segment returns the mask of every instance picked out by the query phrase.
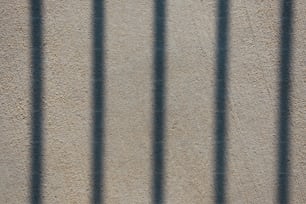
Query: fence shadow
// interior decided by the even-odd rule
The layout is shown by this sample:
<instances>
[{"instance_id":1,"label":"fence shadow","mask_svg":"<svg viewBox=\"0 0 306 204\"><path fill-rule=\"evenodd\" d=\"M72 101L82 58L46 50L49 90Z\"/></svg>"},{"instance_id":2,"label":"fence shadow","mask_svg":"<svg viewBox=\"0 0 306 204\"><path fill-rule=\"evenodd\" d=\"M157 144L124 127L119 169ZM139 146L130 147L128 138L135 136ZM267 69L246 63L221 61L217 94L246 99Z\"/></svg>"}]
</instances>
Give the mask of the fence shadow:
<instances>
[{"instance_id":1,"label":"fence shadow","mask_svg":"<svg viewBox=\"0 0 306 204\"><path fill-rule=\"evenodd\" d=\"M215 197L215 203L221 204L226 202L226 164L227 122L227 109L226 105L227 101L227 83L228 79L227 75L228 69L228 36L229 0L219 0L217 10L217 33L216 62L215 90L215 132L215 168L214 175Z\"/></svg>"},{"instance_id":2,"label":"fence shadow","mask_svg":"<svg viewBox=\"0 0 306 204\"><path fill-rule=\"evenodd\" d=\"M92 198L91 202L95 204L102 203L104 202L103 194L104 168L104 136L105 132L104 127L104 106L105 102L104 97L104 85L105 81L104 72L104 0L93 0L92 4L92 30L93 34L92 49L92 104L93 109L92 112L93 127L92 128Z\"/></svg>"},{"instance_id":3,"label":"fence shadow","mask_svg":"<svg viewBox=\"0 0 306 204\"><path fill-rule=\"evenodd\" d=\"M152 202L158 204L164 203L164 154L165 132L165 117L166 109L165 105L166 63L165 49L166 45L166 0L155 0L154 5L154 87L153 93L154 97L153 110L153 136L152 149L153 153L152 166ZM104 174L103 167L105 130L104 125L104 111L105 107L104 90L105 83L104 70L104 35L105 31L104 24L104 0L93 0L92 17L93 40L92 61L92 98L93 104L92 117L93 121L92 134L92 203L103 203L103 184ZM215 82L215 161L214 183L215 189L215 203L219 204L226 203L226 163L227 131L227 104L228 62L228 38L229 0L218 0L217 23L216 71ZM31 0L31 47L32 83L32 111L31 131L32 136L31 143L31 203L42 203L43 141L43 109L42 105L43 87L43 23L42 16L43 0ZM278 203L287 204L289 200L289 186L290 166L289 162L290 144L290 81L292 21L293 11L293 0L282 0L280 55L279 80L279 116L278 138L279 142L278 149L278 188L277 197Z\"/></svg>"},{"instance_id":4,"label":"fence shadow","mask_svg":"<svg viewBox=\"0 0 306 204\"><path fill-rule=\"evenodd\" d=\"M291 56L291 45L292 21L293 11L292 7L293 3L293 0L283 0L281 7L281 20L280 35L281 33L280 42L280 55L279 78L279 113L278 142L279 140L278 149L278 186L277 199L278 203L283 204L289 203L289 186L290 166L289 162L290 156L290 78Z\"/></svg>"},{"instance_id":5,"label":"fence shadow","mask_svg":"<svg viewBox=\"0 0 306 204\"><path fill-rule=\"evenodd\" d=\"M154 56L154 88L153 93L154 97L153 110L153 139L152 144L153 156L152 167L153 165L152 184L152 203L158 204L162 204L164 201L164 154L165 132L165 115L166 111L165 104L165 92L166 76L165 78L166 70L165 56L166 38L166 0L154 0L154 51L153 49Z\"/></svg>"},{"instance_id":6,"label":"fence shadow","mask_svg":"<svg viewBox=\"0 0 306 204\"><path fill-rule=\"evenodd\" d=\"M31 198L31 203L35 204L38 203L42 203L42 188L43 158L42 152L43 150L43 109L42 105L43 87L43 46L42 42L43 38L43 21L42 10L43 6L42 4L42 0L31 0L30 2L31 14L30 18L31 22L31 58L32 86L32 91L31 126L31 132L32 136L31 143L31 190L30 194Z\"/></svg>"}]
</instances>

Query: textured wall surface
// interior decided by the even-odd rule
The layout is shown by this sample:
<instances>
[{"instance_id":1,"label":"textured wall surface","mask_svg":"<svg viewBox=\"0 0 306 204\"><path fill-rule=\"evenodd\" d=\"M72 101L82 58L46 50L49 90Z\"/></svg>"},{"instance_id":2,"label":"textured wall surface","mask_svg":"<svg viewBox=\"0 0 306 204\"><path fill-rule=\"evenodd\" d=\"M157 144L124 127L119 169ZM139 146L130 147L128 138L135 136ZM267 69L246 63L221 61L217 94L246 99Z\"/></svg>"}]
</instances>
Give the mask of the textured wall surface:
<instances>
[{"instance_id":1,"label":"textured wall surface","mask_svg":"<svg viewBox=\"0 0 306 204\"><path fill-rule=\"evenodd\" d=\"M139 204L148 203L189 204L216 203L222 196L224 203L241 204L250 203L259 204L282 203L302 204L306 201L306 0L292 0L292 15L290 19L290 6L286 6L282 13L282 0L236 0L218 2L230 2L227 9L215 0L125 0L106 0L102 1L86 0L0 0L0 193L0 203L92 203L100 197L105 203ZM216 192L217 185L224 187L224 191ZM41 75L32 72L37 68L41 69ZM285 193L278 193L279 187L284 187ZM224 70L218 80L218 69ZM225 168L218 173L218 165ZM94 72L102 67L101 74ZM33 139L36 133L39 142ZM42 148L33 153L36 147ZM284 80L290 74L290 80ZM34 160L42 166L35 165ZM221 135L221 141L216 138Z\"/></svg>"}]
</instances>

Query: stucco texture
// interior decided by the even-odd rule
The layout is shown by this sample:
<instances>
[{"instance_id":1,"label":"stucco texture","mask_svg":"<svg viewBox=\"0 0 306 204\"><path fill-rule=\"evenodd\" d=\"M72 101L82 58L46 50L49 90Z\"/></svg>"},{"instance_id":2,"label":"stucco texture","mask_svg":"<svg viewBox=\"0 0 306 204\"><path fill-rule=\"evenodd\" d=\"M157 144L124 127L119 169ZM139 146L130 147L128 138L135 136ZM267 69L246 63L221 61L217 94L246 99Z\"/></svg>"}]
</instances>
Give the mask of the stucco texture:
<instances>
[{"instance_id":1,"label":"stucco texture","mask_svg":"<svg viewBox=\"0 0 306 204\"><path fill-rule=\"evenodd\" d=\"M93 24L95 0L41 0L41 9L42 39L40 52L42 73L41 108L42 113L41 132L40 203L94 203L93 192L98 190L104 203L139 204L149 203L188 204L216 203L216 150L219 144L216 140L217 133L216 110L218 54L218 0L165 0L161 5L165 8L163 47L156 48L156 29L155 5L159 1L139 0L104 0L103 37L102 51L96 48L103 56L103 92L101 97L103 101L103 144L101 189L94 189L94 179L93 166L96 156L93 152L93 131L95 124L95 102L99 97L93 96L94 80L94 36L96 31ZM281 0L231 0L228 6L226 61L227 94L224 100L226 111L225 158L224 203L235 204L266 204L279 203L278 187L279 183L279 147L281 96L280 81L282 62L282 31L281 27L282 11ZM33 202L33 151L33 114L33 71L33 19L30 0L0 0L0 203L16 204ZM306 0L292 0L292 23L291 42L289 71L290 79L289 99L287 118L288 155L287 187L288 201L283 203L301 204L306 203ZM154 189L154 162L160 154L153 151L154 134L162 127L163 139L158 145L163 147L162 189ZM160 82L154 79L158 49L163 49L163 98L158 98L158 93L154 91ZM162 200L154 201L154 196L159 190L163 192ZM154 120L162 118L156 111L163 111L163 127ZM158 103L157 99L163 103L163 110L154 110Z\"/></svg>"}]
</instances>

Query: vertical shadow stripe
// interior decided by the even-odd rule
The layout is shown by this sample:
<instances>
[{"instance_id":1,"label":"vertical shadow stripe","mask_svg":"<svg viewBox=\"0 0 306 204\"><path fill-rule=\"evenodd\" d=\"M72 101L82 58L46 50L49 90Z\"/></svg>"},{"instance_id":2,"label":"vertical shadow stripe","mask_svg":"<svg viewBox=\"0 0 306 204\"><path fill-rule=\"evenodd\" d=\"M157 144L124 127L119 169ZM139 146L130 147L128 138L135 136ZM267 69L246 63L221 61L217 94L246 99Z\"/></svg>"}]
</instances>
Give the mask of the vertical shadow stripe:
<instances>
[{"instance_id":1,"label":"vertical shadow stripe","mask_svg":"<svg viewBox=\"0 0 306 204\"><path fill-rule=\"evenodd\" d=\"M226 160L227 126L227 109L226 105L227 101L227 88L228 58L228 35L229 7L229 0L218 0L217 23L217 31L216 36L217 36L216 59L216 66L215 89L215 152L215 170L214 175L215 197L215 204L221 204L226 203Z\"/></svg>"},{"instance_id":2,"label":"vertical shadow stripe","mask_svg":"<svg viewBox=\"0 0 306 204\"><path fill-rule=\"evenodd\" d=\"M93 34L92 49L92 99L92 118L93 122L92 126L92 199L91 203L96 204L103 203L103 188L104 170L103 166L104 152L104 99L104 0L93 0L92 15L92 29Z\"/></svg>"},{"instance_id":3,"label":"vertical shadow stripe","mask_svg":"<svg viewBox=\"0 0 306 204\"><path fill-rule=\"evenodd\" d=\"M278 188L277 197L278 203L283 204L289 203L289 185L290 167L289 163L290 155L289 156L290 150L290 77L291 55L291 44L292 22L293 11L292 7L293 3L293 0L283 0L281 7L281 24L280 31L281 35L280 44L280 56L279 79L279 128L278 133L279 137L278 139L279 143L278 150Z\"/></svg>"},{"instance_id":4,"label":"vertical shadow stripe","mask_svg":"<svg viewBox=\"0 0 306 204\"><path fill-rule=\"evenodd\" d=\"M154 97L153 112L153 143L152 141L153 156L152 195L152 203L157 204L162 204L164 201L164 151L165 135L164 131L165 127L165 115L166 111L165 104L165 76L166 72L165 57L165 51L166 41L165 37L166 33L166 0L155 0L154 3L154 69L154 88L153 93Z\"/></svg>"},{"instance_id":5,"label":"vertical shadow stripe","mask_svg":"<svg viewBox=\"0 0 306 204\"><path fill-rule=\"evenodd\" d=\"M31 24L31 55L32 77L32 111L31 132L32 136L31 145L31 183L31 203L34 204L38 203L42 203L42 176L43 166L42 162L43 158L42 154L43 146L43 109L42 105L43 87L43 47L42 43L43 37L42 38L43 31L42 10L43 6L42 4L42 0L30 0L31 8L31 18L30 16Z\"/></svg>"}]
</instances>

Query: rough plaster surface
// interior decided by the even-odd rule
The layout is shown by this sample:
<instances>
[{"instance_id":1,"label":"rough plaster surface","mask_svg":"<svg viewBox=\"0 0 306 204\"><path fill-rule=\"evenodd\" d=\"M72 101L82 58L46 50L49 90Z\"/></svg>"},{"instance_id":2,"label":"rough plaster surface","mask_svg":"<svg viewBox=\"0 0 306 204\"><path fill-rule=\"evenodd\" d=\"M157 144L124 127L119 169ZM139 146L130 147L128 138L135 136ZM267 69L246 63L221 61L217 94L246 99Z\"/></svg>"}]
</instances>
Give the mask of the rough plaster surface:
<instances>
[{"instance_id":1,"label":"rough plaster surface","mask_svg":"<svg viewBox=\"0 0 306 204\"><path fill-rule=\"evenodd\" d=\"M280 6L277 0L232 0L230 6L228 95L227 186L227 203L239 204L250 203L276 203L277 175L278 89ZM166 105L165 176L165 203L214 203L214 121L216 25L216 0L167 0L167 48ZM43 24L44 66L44 88L43 105L44 109L43 190L43 203L91 203L91 180L92 74L92 35L91 16L92 2L81 0L44 0ZM104 195L105 203L151 203L152 115L152 72L153 62L152 55L154 34L153 29L153 1L133 0L126 1L110 0L105 2L106 15L105 28L105 77L105 166ZM30 198L31 96L31 38L29 1L1 0L0 5L0 95L0 203L28 203ZM291 110L290 133L291 142L290 161L290 203L306 204L306 12L306 0L295 0L293 23Z\"/></svg>"}]
</instances>

